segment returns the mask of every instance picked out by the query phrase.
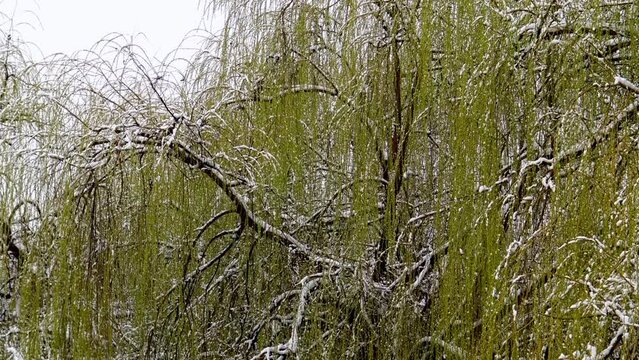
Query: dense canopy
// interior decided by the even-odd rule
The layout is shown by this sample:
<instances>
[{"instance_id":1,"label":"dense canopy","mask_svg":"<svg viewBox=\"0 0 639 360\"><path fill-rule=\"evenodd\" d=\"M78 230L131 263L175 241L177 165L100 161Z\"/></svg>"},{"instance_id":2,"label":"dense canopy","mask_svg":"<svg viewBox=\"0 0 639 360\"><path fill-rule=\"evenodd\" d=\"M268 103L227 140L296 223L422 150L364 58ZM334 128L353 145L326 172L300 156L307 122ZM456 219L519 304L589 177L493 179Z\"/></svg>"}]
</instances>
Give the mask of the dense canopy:
<instances>
[{"instance_id":1,"label":"dense canopy","mask_svg":"<svg viewBox=\"0 0 639 360\"><path fill-rule=\"evenodd\" d=\"M162 63L150 60L142 49L117 37L100 42L91 51L34 62L24 55L24 44L6 28L0 43L0 330L4 356L15 359L62 358L243 359L428 359L451 358L626 359L639 357L639 151L639 5L635 1L539 0L442 1L232 0L202 2L205 14L223 13L226 24L220 33L204 35L201 47L183 68L170 59Z\"/></svg>"}]
</instances>

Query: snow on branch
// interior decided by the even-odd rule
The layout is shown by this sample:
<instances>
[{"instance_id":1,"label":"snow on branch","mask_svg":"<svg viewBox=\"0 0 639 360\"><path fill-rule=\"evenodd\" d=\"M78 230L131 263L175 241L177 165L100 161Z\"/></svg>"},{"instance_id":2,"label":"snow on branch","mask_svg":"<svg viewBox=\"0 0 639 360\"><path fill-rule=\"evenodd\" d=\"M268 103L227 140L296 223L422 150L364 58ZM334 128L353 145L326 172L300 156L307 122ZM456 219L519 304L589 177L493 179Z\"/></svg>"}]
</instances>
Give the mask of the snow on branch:
<instances>
[{"instance_id":1,"label":"snow on branch","mask_svg":"<svg viewBox=\"0 0 639 360\"><path fill-rule=\"evenodd\" d=\"M284 356L297 353L299 344L299 329L303 321L309 295L318 285L321 279L318 275L324 275L323 273L306 276L301 282L303 284L300 293L298 307L291 330L291 336L287 343L263 348L258 355L254 356L251 360L266 359L271 359L271 355L282 355Z\"/></svg>"},{"instance_id":2,"label":"snow on branch","mask_svg":"<svg viewBox=\"0 0 639 360\"><path fill-rule=\"evenodd\" d=\"M300 295L300 299L296 316L293 325L291 337L287 345L290 348L291 352L296 353L298 349L299 339L299 327L301 326L307 303L310 292L319 284L320 278L316 278L308 281L303 286ZM305 282L306 278L301 282Z\"/></svg>"},{"instance_id":3,"label":"snow on branch","mask_svg":"<svg viewBox=\"0 0 639 360\"><path fill-rule=\"evenodd\" d=\"M630 81L620 76L615 76L614 81L614 85L618 85L639 95L639 87Z\"/></svg>"},{"instance_id":4,"label":"snow on branch","mask_svg":"<svg viewBox=\"0 0 639 360\"><path fill-rule=\"evenodd\" d=\"M305 85L294 85L288 88L281 90L275 97L271 96L258 95L251 97L247 97L235 99L230 100L223 103L222 102L222 106L227 106L247 102L271 102L278 98L282 98L289 94L306 93L317 93L326 94L332 96L337 96L339 91L320 85L307 84Z\"/></svg>"},{"instance_id":5,"label":"snow on branch","mask_svg":"<svg viewBox=\"0 0 639 360\"><path fill-rule=\"evenodd\" d=\"M580 157L588 151L595 149L598 145L606 140L613 132L616 129L632 115L636 112L639 106L639 98L625 108L617 115L616 119L595 135L594 139L589 142L581 144L568 151L560 153L560 154L557 158L556 163L563 164Z\"/></svg>"},{"instance_id":6,"label":"snow on branch","mask_svg":"<svg viewBox=\"0 0 639 360\"><path fill-rule=\"evenodd\" d=\"M249 227L253 228L256 232L277 240L284 245L295 248L313 261L339 267L344 266L350 268L351 266L333 259L318 255L307 245L302 243L291 235L277 228L256 215L250 208L241 194L230 184L217 164L213 163L207 159L201 157L193 152L185 145L177 141L170 145L169 155L179 159L185 163L198 169L214 180L217 185L224 191L233 203L237 206L237 210L241 217L245 219Z\"/></svg>"},{"instance_id":7,"label":"snow on branch","mask_svg":"<svg viewBox=\"0 0 639 360\"><path fill-rule=\"evenodd\" d=\"M602 26L597 27L593 26L574 26L563 24L559 24L546 27L541 27L541 34L543 38L550 38L565 35L588 34L598 34L612 36L623 36L622 32L612 26L605 24ZM517 34L520 41L526 34L534 34L540 30L539 24L535 23L528 23L518 29Z\"/></svg>"},{"instance_id":8,"label":"snow on branch","mask_svg":"<svg viewBox=\"0 0 639 360\"><path fill-rule=\"evenodd\" d=\"M224 192L236 207L236 211L248 227L267 238L275 239L283 245L296 249L308 259L312 261L340 268L354 269L354 265L344 261L340 261L318 254L308 245L301 242L292 235L279 229L257 215L246 201L244 197L235 187L232 180L228 179L224 170L210 158L201 156L195 152L186 144L177 139L169 143L165 143L161 134L145 129L140 129L136 138L131 140L142 145L154 146L159 149L165 149L167 155L178 160L187 165L202 172L214 181Z\"/></svg>"},{"instance_id":9,"label":"snow on branch","mask_svg":"<svg viewBox=\"0 0 639 360\"><path fill-rule=\"evenodd\" d=\"M407 223L407 225L411 225L425 219L433 217L438 214L444 212L448 211L449 210L448 206L438 210L434 210L424 213L418 215L409 219Z\"/></svg>"},{"instance_id":10,"label":"snow on branch","mask_svg":"<svg viewBox=\"0 0 639 360\"><path fill-rule=\"evenodd\" d=\"M596 359L601 360L606 359L612 356L614 351L621 343L624 335L627 331L626 325L621 325L609 343L609 344L601 353L597 354Z\"/></svg>"}]
</instances>

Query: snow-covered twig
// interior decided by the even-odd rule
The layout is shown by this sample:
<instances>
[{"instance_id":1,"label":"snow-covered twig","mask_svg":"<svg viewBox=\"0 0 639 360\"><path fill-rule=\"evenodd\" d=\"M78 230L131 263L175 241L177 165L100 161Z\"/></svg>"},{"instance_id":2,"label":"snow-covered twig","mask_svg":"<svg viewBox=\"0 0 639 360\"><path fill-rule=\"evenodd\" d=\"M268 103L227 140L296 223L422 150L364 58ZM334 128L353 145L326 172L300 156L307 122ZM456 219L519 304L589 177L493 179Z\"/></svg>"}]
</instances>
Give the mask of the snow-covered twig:
<instances>
[{"instance_id":1,"label":"snow-covered twig","mask_svg":"<svg viewBox=\"0 0 639 360\"><path fill-rule=\"evenodd\" d=\"M424 219L432 217L442 212L448 211L448 207L443 207L442 209L430 211L416 216L408 220L407 225L410 225Z\"/></svg>"},{"instance_id":2,"label":"snow-covered twig","mask_svg":"<svg viewBox=\"0 0 639 360\"><path fill-rule=\"evenodd\" d=\"M319 283L320 279L316 278L309 281L303 286L300 295L300 299L296 316L293 324L291 337L288 343L291 352L296 353L298 349L299 341L299 327L301 326L307 303L308 297L310 293Z\"/></svg>"},{"instance_id":3,"label":"snow-covered twig","mask_svg":"<svg viewBox=\"0 0 639 360\"><path fill-rule=\"evenodd\" d=\"M269 96L260 95L253 97L246 97L234 99L225 102L220 105L227 106L241 103L250 102L273 102L277 98L282 98L289 94L306 93L312 92L325 94L333 96L337 96L338 92L334 89L333 89L318 85L309 84L307 85L294 85L291 87L280 91L275 97Z\"/></svg>"},{"instance_id":4,"label":"snow-covered twig","mask_svg":"<svg viewBox=\"0 0 639 360\"><path fill-rule=\"evenodd\" d=\"M614 84L622 87L635 93L635 94L639 94L639 87L630 81L620 76L615 76L614 80Z\"/></svg>"},{"instance_id":5,"label":"snow-covered twig","mask_svg":"<svg viewBox=\"0 0 639 360\"><path fill-rule=\"evenodd\" d=\"M293 324L292 323L291 336L287 343L263 348L258 355L254 356L251 360L266 359L271 359L271 355L275 354L278 355L288 355L297 353L299 345L299 329L302 323L310 292L316 288L321 278L313 278L314 274L306 277L302 281L303 285L300 293L300 297L296 314Z\"/></svg>"},{"instance_id":6,"label":"snow-covered twig","mask_svg":"<svg viewBox=\"0 0 639 360\"><path fill-rule=\"evenodd\" d=\"M626 333L627 329L625 325L621 325L609 343L609 344L601 353L597 354L596 359L600 360L609 358L613 353L617 346L619 346L623 338L623 335Z\"/></svg>"},{"instance_id":7,"label":"snow-covered twig","mask_svg":"<svg viewBox=\"0 0 639 360\"><path fill-rule=\"evenodd\" d=\"M557 250L558 251L562 250L565 247L578 242L583 241L589 241L594 243L599 249L603 250L606 246L600 240L596 239L596 237L591 238L583 236L577 236L576 238L565 243L558 247Z\"/></svg>"}]
</instances>

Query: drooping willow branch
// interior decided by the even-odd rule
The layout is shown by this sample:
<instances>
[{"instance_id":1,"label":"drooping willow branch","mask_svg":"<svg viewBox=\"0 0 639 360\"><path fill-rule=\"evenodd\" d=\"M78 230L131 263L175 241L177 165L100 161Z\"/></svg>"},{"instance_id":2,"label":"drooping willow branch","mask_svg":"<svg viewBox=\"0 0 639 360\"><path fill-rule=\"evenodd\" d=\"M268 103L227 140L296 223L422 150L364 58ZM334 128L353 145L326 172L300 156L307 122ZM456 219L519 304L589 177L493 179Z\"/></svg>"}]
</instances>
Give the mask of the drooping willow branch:
<instances>
[{"instance_id":1,"label":"drooping willow branch","mask_svg":"<svg viewBox=\"0 0 639 360\"><path fill-rule=\"evenodd\" d=\"M515 162L522 162L523 164L518 175L521 177L528 171L535 169L541 165L554 166L556 163L562 166L566 165L574 160L581 158L587 151L593 150L608 139L611 135L633 116L639 109L639 99L635 99L634 101L621 110L613 120L594 135L590 141L581 143L574 147L565 151L559 153L556 158L548 158L541 156L535 160L531 161L526 161L527 149L522 149L522 152L518 155L516 160L500 169L500 174L504 174L511 171ZM615 80L614 84L639 95L639 87L623 77L615 76ZM489 190L504 182L504 178L500 177Z\"/></svg>"},{"instance_id":2,"label":"drooping willow branch","mask_svg":"<svg viewBox=\"0 0 639 360\"><path fill-rule=\"evenodd\" d=\"M273 239L287 247L295 249L308 259L314 262L341 268L354 269L354 265L344 261L339 261L329 257L321 255L299 240L292 235L279 229L257 215L252 210L242 194L237 190L232 181L228 179L221 167L210 159L195 153L189 146L177 139L166 143L162 135L147 129L140 128L135 130L136 136L127 138L134 144L145 146L151 146L156 150L164 149L169 157L176 159L192 168L200 171L214 181L236 207L236 211L246 223L247 227L268 238ZM125 140L122 139L113 139L105 140L101 139L92 143L96 146ZM122 131L115 130L116 136Z\"/></svg>"}]
</instances>

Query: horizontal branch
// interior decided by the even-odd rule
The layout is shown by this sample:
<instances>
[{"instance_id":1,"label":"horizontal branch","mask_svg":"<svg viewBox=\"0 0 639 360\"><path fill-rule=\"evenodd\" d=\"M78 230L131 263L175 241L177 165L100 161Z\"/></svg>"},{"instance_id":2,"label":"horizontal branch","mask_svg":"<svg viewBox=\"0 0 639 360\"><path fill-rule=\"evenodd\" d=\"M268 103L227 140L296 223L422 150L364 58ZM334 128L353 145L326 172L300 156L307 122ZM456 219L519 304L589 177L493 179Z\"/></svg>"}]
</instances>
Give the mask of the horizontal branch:
<instances>
[{"instance_id":1,"label":"horizontal branch","mask_svg":"<svg viewBox=\"0 0 639 360\"><path fill-rule=\"evenodd\" d=\"M407 225L412 225L410 224L416 223L424 219L433 217L438 214L442 212L448 211L448 207L442 207L444 208L438 210L434 210L421 214L409 219L407 223Z\"/></svg>"},{"instance_id":2,"label":"horizontal branch","mask_svg":"<svg viewBox=\"0 0 639 360\"><path fill-rule=\"evenodd\" d=\"M319 85L309 84L304 85L295 85L289 88L282 90L275 96L269 96L257 95L253 97L249 97L241 98L230 100L221 104L223 106L227 106L241 103L250 102L273 102L276 98L280 98L284 97L289 94L306 93L320 93L333 96L337 96L338 92L334 89L333 89Z\"/></svg>"},{"instance_id":3,"label":"horizontal branch","mask_svg":"<svg viewBox=\"0 0 639 360\"><path fill-rule=\"evenodd\" d=\"M224 216L233 213L233 211L229 210L225 210L220 212L215 215L204 224L196 229L197 231L196 240L198 240L202 235L211 225Z\"/></svg>"},{"instance_id":4,"label":"horizontal branch","mask_svg":"<svg viewBox=\"0 0 639 360\"><path fill-rule=\"evenodd\" d=\"M554 36L569 35L590 33L591 34L598 34L612 36L617 36L621 34L621 32L613 27L608 25L604 25L599 27L586 26L580 27L569 25L553 25L544 29L541 35L545 38L549 38ZM530 23L523 26L518 30L518 37L520 40L528 33L534 33L538 31L539 25L535 23Z\"/></svg>"}]
</instances>

